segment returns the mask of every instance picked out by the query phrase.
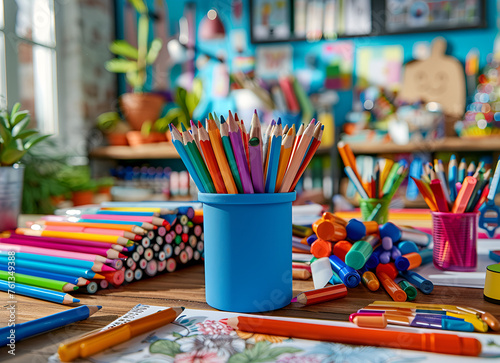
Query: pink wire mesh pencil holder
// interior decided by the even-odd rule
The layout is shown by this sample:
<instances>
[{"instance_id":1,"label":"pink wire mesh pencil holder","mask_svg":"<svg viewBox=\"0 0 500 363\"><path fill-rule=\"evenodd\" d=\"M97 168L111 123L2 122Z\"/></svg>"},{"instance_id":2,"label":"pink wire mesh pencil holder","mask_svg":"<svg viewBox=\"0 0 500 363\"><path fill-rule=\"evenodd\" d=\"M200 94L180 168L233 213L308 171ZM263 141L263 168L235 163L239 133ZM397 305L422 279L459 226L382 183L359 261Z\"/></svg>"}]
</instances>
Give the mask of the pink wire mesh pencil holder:
<instances>
[{"instance_id":1,"label":"pink wire mesh pencil holder","mask_svg":"<svg viewBox=\"0 0 500 363\"><path fill-rule=\"evenodd\" d=\"M433 227L432 231L434 247L433 248L433 262L435 267L441 270L462 271L475 271L477 264L477 230L479 213L452 213L432 212L432 217Z\"/></svg>"}]
</instances>

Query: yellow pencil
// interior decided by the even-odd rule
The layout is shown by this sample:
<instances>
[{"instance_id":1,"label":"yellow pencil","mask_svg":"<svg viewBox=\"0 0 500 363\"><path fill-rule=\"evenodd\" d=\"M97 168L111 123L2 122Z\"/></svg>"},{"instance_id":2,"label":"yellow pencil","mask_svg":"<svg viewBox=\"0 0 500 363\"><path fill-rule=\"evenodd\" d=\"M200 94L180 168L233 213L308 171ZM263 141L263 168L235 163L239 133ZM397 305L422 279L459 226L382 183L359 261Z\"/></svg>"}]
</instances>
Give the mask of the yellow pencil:
<instances>
[{"instance_id":1,"label":"yellow pencil","mask_svg":"<svg viewBox=\"0 0 500 363\"><path fill-rule=\"evenodd\" d=\"M289 161L290 157L293 147L295 139L295 125L291 125L293 126L288 131L282 142L279 164L278 169L278 173L276 185L275 192L278 192L281 186Z\"/></svg>"},{"instance_id":2,"label":"yellow pencil","mask_svg":"<svg viewBox=\"0 0 500 363\"><path fill-rule=\"evenodd\" d=\"M220 132L213 120L207 120L207 129L212 147L223 178L224 183L229 194L238 194L238 190L236 186L224 151L220 134Z\"/></svg>"},{"instance_id":3,"label":"yellow pencil","mask_svg":"<svg viewBox=\"0 0 500 363\"><path fill-rule=\"evenodd\" d=\"M384 185L388 175L394 163L394 161L390 159L385 159L385 164L383 169L381 175L380 185Z\"/></svg>"}]
</instances>

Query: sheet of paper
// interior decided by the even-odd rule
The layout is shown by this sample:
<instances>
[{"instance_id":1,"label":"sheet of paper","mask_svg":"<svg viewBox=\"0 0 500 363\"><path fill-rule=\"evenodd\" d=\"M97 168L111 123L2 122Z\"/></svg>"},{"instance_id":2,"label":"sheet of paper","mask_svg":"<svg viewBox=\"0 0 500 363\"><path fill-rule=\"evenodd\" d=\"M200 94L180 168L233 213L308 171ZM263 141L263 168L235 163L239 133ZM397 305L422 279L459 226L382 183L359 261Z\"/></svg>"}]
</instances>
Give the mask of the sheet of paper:
<instances>
[{"instance_id":1,"label":"sheet of paper","mask_svg":"<svg viewBox=\"0 0 500 363\"><path fill-rule=\"evenodd\" d=\"M245 314L239 314L226 312L186 309L174 323L142 335L91 357L91 360L80 360L76 362L95 362L102 363L121 362L125 363L136 362L208 362L212 363L227 362L331 362L335 361L362 362L410 362L437 361L441 363L450 362L468 362L481 361L485 359L436 354L426 352L362 346L357 346L248 333L233 330L219 320ZM474 337L480 340L483 346L482 357L500 357L500 336L489 334L468 334L459 335ZM165 309L165 307L142 305L138 305L118 320L129 321ZM290 318L278 318L283 320L344 327L358 327L348 322ZM390 327L389 330L428 333L436 330L399 327ZM60 362L55 354L48 362ZM455 334L455 332L439 331L443 334Z\"/></svg>"}]
</instances>

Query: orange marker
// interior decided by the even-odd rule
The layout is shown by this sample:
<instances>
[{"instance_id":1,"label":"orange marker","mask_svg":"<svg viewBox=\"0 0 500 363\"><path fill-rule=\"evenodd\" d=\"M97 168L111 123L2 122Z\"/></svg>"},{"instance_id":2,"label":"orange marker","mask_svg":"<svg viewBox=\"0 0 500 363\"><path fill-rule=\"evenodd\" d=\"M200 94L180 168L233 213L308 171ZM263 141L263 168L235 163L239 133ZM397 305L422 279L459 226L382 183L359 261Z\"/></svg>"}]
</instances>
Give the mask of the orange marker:
<instances>
[{"instance_id":1,"label":"orange marker","mask_svg":"<svg viewBox=\"0 0 500 363\"><path fill-rule=\"evenodd\" d=\"M345 227L335 223L333 221L322 218L313 224L313 230L319 239L322 239L328 241L337 241L342 240L346 238L346 232Z\"/></svg>"},{"instance_id":2,"label":"orange marker","mask_svg":"<svg viewBox=\"0 0 500 363\"><path fill-rule=\"evenodd\" d=\"M398 271L393 261L389 263L385 264L380 263L376 268L376 273L378 276L379 272L383 272L389 276L390 278L394 280L398 275Z\"/></svg>"},{"instance_id":3,"label":"orange marker","mask_svg":"<svg viewBox=\"0 0 500 363\"><path fill-rule=\"evenodd\" d=\"M347 296L347 287L343 284L339 284L335 285L331 285L323 288L307 291L302 293L297 296L296 300L300 303L306 305L310 305L323 302L329 301Z\"/></svg>"},{"instance_id":4,"label":"orange marker","mask_svg":"<svg viewBox=\"0 0 500 363\"><path fill-rule=\"evenodd\" d=\"M315 323L294 322L274 319L239 316L227 319L227 324L234 329L254 333L274 335L305 339L325 341L348 344L378 346L425 351L437 353L473 356L478 356L481 352L481 342L475 338L461 337L455 334L425 333L419 333L385 330L377 330L375 335L373 329L334 326Z\"/></svg>"},{"instance_id":5,"label":"orange marker","mask_svg":"<svg viewBox=\"0 0 500 363\"><path fill-rule=\"evenodd\" d=\"M333 244L330 242L319 239L310 245L310 253L314 255L317 258L325 257L329 257L333 252Z\"/></svg>"},{"instance_id":6,"label":"orange marker","mask_svg":"<svg viewBox=\"0 0 500 363\"><path fill-rule=\"evenodd\" d=\"M345 257L346 255L352 247L352 245L349 241L341 240L343 241L338 241L333 247L333 254L335 255L344 262L345 262Z\"/></svg>"},{"instance_id":7,"label":"orange marker","mask_svg":"<svg viewBox=\"0 0 500 363\"><path fill-rule=\"evenodd\" d=\"M372 291L376 291L380 288L380 283L378 279L374 273L370 271L365 271L362 276L362 281L365 286L370 290Z\"/></svg>"},{"instance_id":8,"label":"orange marker","mask_svg":"<svg viewBox=\"0 0 500 363\"><path fill-rule=\"evenodd\" d=\"M398 302L402 302L406 301L407 297L407 294L401 289L399 285L394 282L385 272L380 272L376 274L384 288L389 294L393 300Z\"/></svg>"},{"instance_id":9,"label":"orange marker","mask_svg":"<svg viewBox=\"0 0 500 363\"><path fill-rule=\"evenodd\" d=\"M461 188L454 203L452 210L453 213L464 213L477 182L477 179L470 176L465 177L465 178Z\"/></svg>"},{"instance_id":10,"label":"orange marker","mask_svg":"<svg viewBox=\"0 0 500 363\"><path fill-rule=\"evenodd\" d=\"M324 212L326 213L323 213L322 217L324 220L328 220L332 222L340 225L344 227L346 227L348 222L344 219L336 215L329 212Z\"/></svg>"},{"instance_id":11,"label":"orange marker","mask_svg":"<svg viewBox=\"0 0 500 363\"><path fill-rule=\"evenodd\" d=\"M387 325L387 320L386 318L383 314L381 315L372 316L368 315L359 315L353 318L353 323L360 327L367 328L384 329Z\"/></svg>"}]
</instances>

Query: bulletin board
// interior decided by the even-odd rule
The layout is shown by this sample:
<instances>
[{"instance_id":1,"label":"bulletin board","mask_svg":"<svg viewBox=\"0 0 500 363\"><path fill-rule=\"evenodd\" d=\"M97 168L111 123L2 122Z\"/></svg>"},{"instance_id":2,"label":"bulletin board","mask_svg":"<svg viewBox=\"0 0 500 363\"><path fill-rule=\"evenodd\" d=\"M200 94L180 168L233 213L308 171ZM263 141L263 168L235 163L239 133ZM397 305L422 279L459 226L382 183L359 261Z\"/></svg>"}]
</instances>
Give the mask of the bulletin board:
<instances>
[{"instance_id":1,"label":"bulletin board","mask_svg":"<svg viewBox=\"0 0 500 363\"><path fill-rule=\"evenodd\" d=\"M486 28L486 18L485 14L486 0L249 0L250 26L250 36L252 43L284 42L305 40L314 41L322 39L331 39L422 32L478 28Z\"/></svg>"}]
</instances>

